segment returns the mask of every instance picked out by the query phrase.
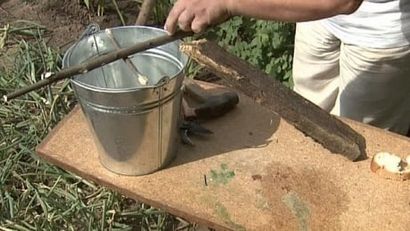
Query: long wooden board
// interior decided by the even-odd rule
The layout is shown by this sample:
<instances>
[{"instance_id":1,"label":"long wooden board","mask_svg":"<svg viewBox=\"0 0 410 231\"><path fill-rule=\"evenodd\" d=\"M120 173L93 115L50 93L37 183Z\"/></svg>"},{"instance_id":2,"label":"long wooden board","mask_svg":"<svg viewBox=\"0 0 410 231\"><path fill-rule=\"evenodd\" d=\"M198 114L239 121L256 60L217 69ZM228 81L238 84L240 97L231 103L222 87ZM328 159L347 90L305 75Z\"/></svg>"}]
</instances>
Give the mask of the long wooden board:
<instances>
[{"instance_id":1,"label":"long wooden board","mask_svg":"<svg viewBox=\"0 0 410 231\"><path fill-rule=\"evenodd\" d=\"M407 231L410 227L410 181L400 182L381 179L369 170L370 160L351 162L342 156L333 154L273 113L256 104L249 98L240 93L240 102L237 108L224 116L203 125L215 132L209 139L194 139L195 147L181 146L177 156L170 166L149 175L135 177L117 175L102 167L98 159L98 153L82 112L77 106L48 136L39 146L37 151L40 156L52 163L83 177L120 192L127 196L165 210L194 222L198 222L220 230L384 230ZM381 151L387 151L403 155L410 154L410 143L409 139L368 126L345 120L354 129L365 137L369 156ZM222 172L228 173L224 177L220 177ZM204 181L204 174L207 179L207 186Z\"/></svg>"},{"instance_id":2,"label":"long wooden board","mask_svg":"<svg viewBox=\"0 0 410 231\"><path fill-rule=\"evenodd\" d=\"M332 152L340 154L353 161L364 159L366 158L364 138L347 125L319 107L285 86L277 80L243 60L228 52L214 42L203 40L196 40L196 41L185 43L181 45L181 50L187 54L196 61L207 68L216 75L224 78L228 83L266 108L278 114L287 121L306 134L314 139Z\"/></svg>"}]
</instances>

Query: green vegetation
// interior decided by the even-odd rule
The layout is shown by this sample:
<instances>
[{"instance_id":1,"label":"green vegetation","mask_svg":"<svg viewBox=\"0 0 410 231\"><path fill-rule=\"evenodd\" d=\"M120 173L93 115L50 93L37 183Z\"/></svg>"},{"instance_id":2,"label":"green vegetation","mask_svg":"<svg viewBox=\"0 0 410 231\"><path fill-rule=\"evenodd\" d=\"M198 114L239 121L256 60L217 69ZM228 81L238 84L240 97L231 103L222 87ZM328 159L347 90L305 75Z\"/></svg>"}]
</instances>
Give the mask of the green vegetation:
<instances>
[{"instance_id":1,"label":"green vegetation","mask_svg":"<svg viewBox=\"0 0 410 231\"><path fill-rule=\"evenodd\" d=\"M230 170L226 164L221 164L219 170L211 170L210 172L210 176L211 182L212 182L216 184L221 184L225 185L233 179L235 175L234 171Z\"/></svg>"},{"instance_id":2,"label":"green vegetation","mask_svg":"<svg viewBox=\"0 0 410 231\"><path fill-rule=\"evenodd\" d=\"M117 193L88 181L39 159L34 150L52 128L72 109L76 101L68 81L64 81L57 84L40 90L34 91L7 104L0 105L0 230L105 230L189 230L194 229L194 225L144 204L136 202ZM286 84L290 83L294 24L271 23L238 17L210 31L206 36L218 40L221 45L240 57L247 60ZM42 37L46 28L31 22L19 21L0 28L0 95L41 80L43 73L58 71L61 66L61 54L47 45ZM108 3L115 7L116 1L85 0L80 2L97 14L104 14L104 10ZM171 3L170 1L159 1L153 16L154 25L163 23ZM211 172L212 176L224 182L233 178L235 174L223 165L220 172ZM117 11L120 16L122 12L117 7ZM219 212L224 213L223 207Z\"/></svg>"},{"instance_id":3,"label":"green vegetation","mask_svg":"<svg viewBox=\"0 0 410 231\"><path fill-rule=\"evenodd\" d=\"M291 68L293 53L293 46L295 26L294 24L264 21L241 17L236 17L214 29L209 33L208 37L217 40L219 44L230 52L254 65L288 86L292 86L291 77Z\"/></svg>"}]
</instances>

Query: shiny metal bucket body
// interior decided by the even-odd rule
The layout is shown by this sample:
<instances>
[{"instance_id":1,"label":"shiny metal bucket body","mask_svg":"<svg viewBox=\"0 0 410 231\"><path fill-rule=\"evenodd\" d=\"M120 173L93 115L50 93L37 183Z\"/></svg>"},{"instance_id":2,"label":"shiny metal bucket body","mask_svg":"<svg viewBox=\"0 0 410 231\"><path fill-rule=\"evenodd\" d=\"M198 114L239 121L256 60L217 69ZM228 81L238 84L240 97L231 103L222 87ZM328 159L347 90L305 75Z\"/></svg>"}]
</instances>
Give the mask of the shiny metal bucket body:
<instances>
[{"instance_id":1,"label":"shiny metal bucket body","mask_svg":"<svg viewBox=\"0 0 410 231\"><path fill-rule=\"evenodd\" d=\"M79 102L85 114L100 154L100 161L106 168L116 173L128 175L139 175L151 173L165 166L176 154L179 142L179 136L180 108L182 96L182 85L187 57L179 51L179 40L129 57L138 70L149 79L149 84L145 86L138 81L136 74L122 59L78 76L73 77L71 82ZM63 66L70 66L81 63L94 56L112 51L115 47L107 36L106 31L100 31L79 41L67 51L63 59ZM121 48L162 35L167 32L159 29L140 26L128 26L111 28L111 32ZM168 76L165 81L161 81L164 76Z\"/></svg>"}]
</instances>

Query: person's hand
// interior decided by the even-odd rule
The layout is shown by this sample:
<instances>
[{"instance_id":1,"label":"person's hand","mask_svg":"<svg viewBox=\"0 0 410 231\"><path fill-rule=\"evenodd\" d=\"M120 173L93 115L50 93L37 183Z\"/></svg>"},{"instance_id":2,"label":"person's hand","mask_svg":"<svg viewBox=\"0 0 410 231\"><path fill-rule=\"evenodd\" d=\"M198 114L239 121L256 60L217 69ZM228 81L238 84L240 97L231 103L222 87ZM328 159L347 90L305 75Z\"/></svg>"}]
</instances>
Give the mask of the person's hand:
<instances>
[{"instance_id":1,"label":"person's hand","mask_svg":"<svg viewBox=\"0 0 410 231\"><path fill-rule=\"evenodd\" d=\"M173 7L170 12L166 21L165 26L165 30L172 34L176 31L177 25L181 30L188 31L192 31L196 33L199 33L203 31L209 26L217 24L222 22L226 20L231 16L230 13L229 4L230 0L178 0Z\"/></svg>"}]
</instances>

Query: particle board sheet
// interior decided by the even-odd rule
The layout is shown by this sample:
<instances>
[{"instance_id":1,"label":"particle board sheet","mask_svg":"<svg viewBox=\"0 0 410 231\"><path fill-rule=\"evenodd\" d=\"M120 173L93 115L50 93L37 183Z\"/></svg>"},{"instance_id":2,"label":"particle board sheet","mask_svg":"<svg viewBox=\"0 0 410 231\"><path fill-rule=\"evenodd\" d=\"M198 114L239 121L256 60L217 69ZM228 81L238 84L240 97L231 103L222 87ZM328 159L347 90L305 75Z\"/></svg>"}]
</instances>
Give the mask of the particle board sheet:
<instances>
[{"instance_id":1,"label":"particle board sheet","mask_svg":"<svg viewBox=\"0 0 410 231\"><path fill-rule=\"evenodd\" d=\"M269 112L241 94L240 101L236 109L222 117L203 124L215 133L207 138L193 138L195 147L181 145L176 157L169 166L152 174L141 176L125 176L112 173L100 164L96 147L82 111L78 106L59 124L37 148L38 154L47 161L87 179L118 191L129 197L165 210L175 215L221 230L404 230L410 230L410 181L401 182L382 179L370 171L370 158L357 162L351 162L342 156L331 153L273 113ZM408 138L397 135L363 124L344 120L366 138L368 157L380 151L387 151L404 156L410 154L410 143Z\"/></svg>"}]
</instances>

